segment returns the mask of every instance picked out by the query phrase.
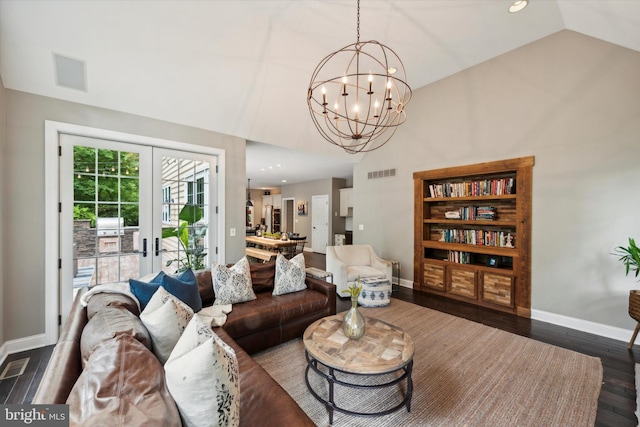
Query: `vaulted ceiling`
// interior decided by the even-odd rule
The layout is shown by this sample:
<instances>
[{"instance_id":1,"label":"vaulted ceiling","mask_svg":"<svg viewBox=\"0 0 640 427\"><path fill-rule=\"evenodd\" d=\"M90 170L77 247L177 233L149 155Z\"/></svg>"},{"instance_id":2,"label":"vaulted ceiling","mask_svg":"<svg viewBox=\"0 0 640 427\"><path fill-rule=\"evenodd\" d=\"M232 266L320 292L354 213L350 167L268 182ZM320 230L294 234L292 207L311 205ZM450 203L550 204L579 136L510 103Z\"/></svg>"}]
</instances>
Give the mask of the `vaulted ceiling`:
<instances>
[{"instance_id":1,"label":"vaulted ceiling","mask_svg":"<svg viewBox=\"0 0 640 427\"><path fill-rule=\"evenodd\" d=\"M6 88L173 122L233 135L252 141L247 150L248 173L255 187L280 185L285 169L291 183L314 178L309 164L337 176L350 170L350 163L358 159L325 142L316 132L308 113L306 95L312 71L321 59L331 52L356 41L356 0L132 1L55 1L0 0L0 74ZM411 88L416 89L566 28L640 52L640 0L531 0L527 9L515 14L506 12L511 0L361 0L361 40L377 40L394 49L403 60ZM54 53L85 62L86 91L57 86ZM279 176L259 170L281 163ZM279 146L271 151L264 144Z\"/></svg>"}]
</instances>

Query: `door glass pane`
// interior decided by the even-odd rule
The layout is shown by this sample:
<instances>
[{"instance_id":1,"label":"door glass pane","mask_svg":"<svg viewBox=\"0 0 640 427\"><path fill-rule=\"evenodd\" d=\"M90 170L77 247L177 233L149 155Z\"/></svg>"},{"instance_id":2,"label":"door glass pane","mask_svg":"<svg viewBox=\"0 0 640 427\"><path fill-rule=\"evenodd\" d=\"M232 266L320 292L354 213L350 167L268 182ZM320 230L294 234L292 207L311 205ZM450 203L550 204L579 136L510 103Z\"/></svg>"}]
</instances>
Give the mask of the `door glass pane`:
<instances>
[{"instance_id":1,"label":"door glass pane","mask_svg":"<svg viewBox=\"0 0 640 427\"><path fill-rule=\"evenodd\" d=\"M139 224L139 154L135 153L75 145L74 150L74 219L73 236L74 258L74 288L90 285L122 281L139 277L139 250L138 246Z\"/></svg>"},{"instance_id":2,"label":"door glass pane","mask_svg":"<svg viewBox=\"0 0 640 427\"><path fill-rule=\"evenodd\" d=\"M209 189L209 170L210 166L208 162L164 156L162 160L162 175L163 207L162 211L163 235L162 249L163 253L163 270L168 273L183 271L189 268L196 270L206 268L209 262L209 254L208 241L209 225L207 221L210 207L208 199Z\"/></svg>"}]
</instances>

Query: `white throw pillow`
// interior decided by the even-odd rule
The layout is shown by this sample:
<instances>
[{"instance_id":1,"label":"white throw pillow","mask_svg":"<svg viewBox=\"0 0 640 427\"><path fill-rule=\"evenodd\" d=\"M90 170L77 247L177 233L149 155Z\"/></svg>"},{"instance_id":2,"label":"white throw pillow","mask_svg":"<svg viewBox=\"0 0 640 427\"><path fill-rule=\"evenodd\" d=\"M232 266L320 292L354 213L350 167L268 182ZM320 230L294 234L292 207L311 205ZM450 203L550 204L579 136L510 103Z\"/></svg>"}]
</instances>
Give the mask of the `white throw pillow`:
<instances>
[{"instance_id":1,"label":"white throw pillow","mask_svg":"<svg viewBox=\"0 0 640 427\"><path fill-rule=\"evenodd\" d=\"M159 287L141 314L140 318L147 329L152 339L152 347L154 353L162 364L166 362L174 347L194 314L193 310L185 303L167 291L163 287Z\"/></svg>"},{"instance_id":2,"label":"white throw pillow","mask_svg":"<svg viewBox=\"0 0 640 427\"><path fill-rule=\"evenodd\" d=\"M165 365L165 372L167 387L175 401L182 418L183 425L187 427L214 426L239 426L240 400L239 371L235 351L211 330L211 318L196 314L185 330Z\"/></svg>"},{"instance_id":3,"label":"white throw pillow","mask_svg":"<svg viewBox=\"0 0 640 427\"><path fill-rule=\"evenodd\" d=\"M303 254L298 254L290 260L288 260L282 255L278 253L276 261L276 269L275 274L273 295L281 295L289 293L296 292L306 289L306 285L305 281L306 277L305 268L305 263Z\"/></svg>"},{"instance_id":4,"label":"white throw pillow","mask_svg":"<svg viewBox=\"0 0 640 427\"><path fill-rule=\"evenodd\" d=\"M212 279L215 296L214 305L234 304L257 299L252 287L249 263L245 256L230 268L218 263L214 264L212 268Z\"/></svg>"}]
</instances>

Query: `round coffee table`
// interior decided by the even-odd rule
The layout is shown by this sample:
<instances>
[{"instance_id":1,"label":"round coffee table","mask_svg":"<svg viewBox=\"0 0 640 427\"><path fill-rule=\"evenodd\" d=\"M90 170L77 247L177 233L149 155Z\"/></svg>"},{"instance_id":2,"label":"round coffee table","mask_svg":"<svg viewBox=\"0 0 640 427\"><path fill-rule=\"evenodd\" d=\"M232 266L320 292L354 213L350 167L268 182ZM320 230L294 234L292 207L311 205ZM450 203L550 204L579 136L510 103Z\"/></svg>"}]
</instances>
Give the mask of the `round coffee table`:
<instances>
[{"instance_id":1,"label":"round coffee table","mask_svg":"<svg viewBox=\"0 0 640 427\"><path fill-rule=\"evenodd\" d=\"M326 406L329 413L329 423L333 424L333 415L336 410L346 414L360 416L372 416L385 415L396 411L405 406L410 413L413 387L411 375L413 362L414 346L411 337L400 328L374 318L365 318L366 322L365 335L359 340L350 340L344 334L342 330L343 313L317 320L306 329L303 338L307 363L305 378L307 386L312 395ZM380 389L392 386L406 380L406 391L403 400L395 406L375 412L358 412L339 407L334 401L334 384L350 388ZM385 383L365 384L347 381L343 378L336 378L337 373L376 377L387 376L396 372L399 373ZM309 373L312 370L328 382L328 399L321 397L312 387L309 380Z\"/></svg>"}]
</instances>

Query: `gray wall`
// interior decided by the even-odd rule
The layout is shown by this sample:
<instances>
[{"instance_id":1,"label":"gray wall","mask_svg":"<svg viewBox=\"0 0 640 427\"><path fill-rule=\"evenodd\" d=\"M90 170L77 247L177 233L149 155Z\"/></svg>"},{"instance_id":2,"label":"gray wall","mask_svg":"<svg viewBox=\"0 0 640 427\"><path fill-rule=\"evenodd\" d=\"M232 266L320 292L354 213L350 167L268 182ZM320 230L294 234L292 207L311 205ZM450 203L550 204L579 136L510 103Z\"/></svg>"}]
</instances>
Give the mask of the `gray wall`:
<instances>
[{"instance_id":1,"label":"gray wall","mask_svg":"<svg viewBox=\"0 0 640 427\"><path fill-rule=\"evenodd\" d=\"M6 112L5 103L5 89L0 76L0 305L3 309L0 315L0 345L5 342L4 337L4 319L5 315L4 304L5 283L4 260L4 230L5 226L4 215L4 201L6 192L5 187L5 161L6 157L5 152L5 116Z\"/></svg>"},{"instance_id":2,"label":"gray wall","mask_svg":"<svg viewBox=\"0 0 640 427\"><path fill-rule=\"evenodd\" d=\"M177 141L226 150L226 183L225 194L227 230L233 227L240 231L244 229L244 206L246 194L245 165L245 140L213 132L123 113L10 90L4 90L6 130L4 146L4 157L3 177L6 181L2 199L4 226L4 250L1 257L4 262L4 302L2 309L4 320L4 341L44 333L45 291L44 282L44 120L51 120ZM226 258L232 263L244 254L244 233L238 232L235 237L229 237L229 232L225 231Z\"/></svg>"},{"instance_id":3,"label":"gray wall","mask_svg":"<svg viewBox=\"0 0 640 427\"><path fill-rule=\"evenodd\" d=\"M381 255L401 260L403 279L413 280L413 172L531 155L536 156L533 171L532 276L532 309L632 330L635 323L627 314L628 290L640 287L632 278L624 276L624 267L610 253L613 247L626 243L629 236L640 239L640 166L640 53L565 30L417 90L407 109L407 121L384 148L368 154L354 169L354 242L371 243ZM397 178L367 180L367 171L398 168ZM358 231L358 224L364 224L364 231Z\"/></svg>"}]
</instances>

